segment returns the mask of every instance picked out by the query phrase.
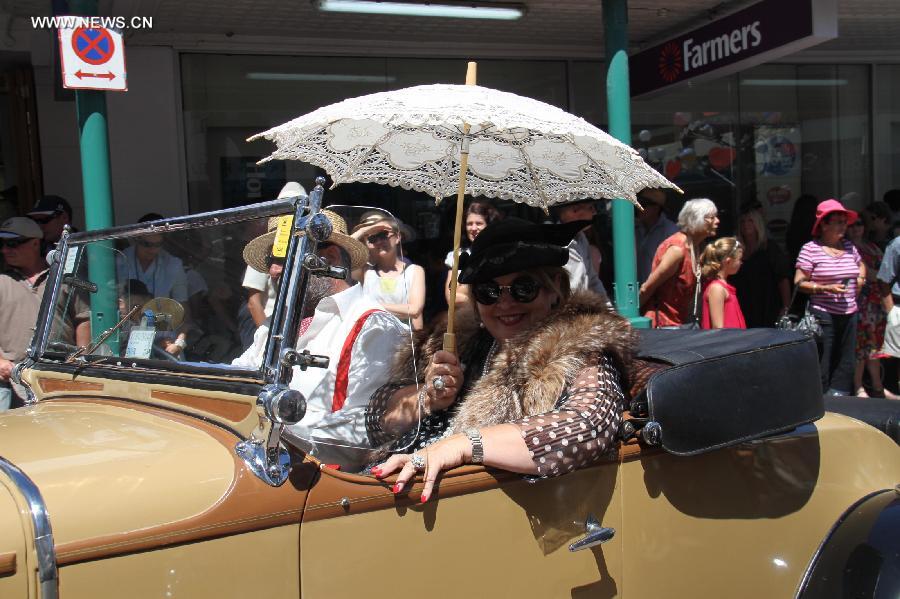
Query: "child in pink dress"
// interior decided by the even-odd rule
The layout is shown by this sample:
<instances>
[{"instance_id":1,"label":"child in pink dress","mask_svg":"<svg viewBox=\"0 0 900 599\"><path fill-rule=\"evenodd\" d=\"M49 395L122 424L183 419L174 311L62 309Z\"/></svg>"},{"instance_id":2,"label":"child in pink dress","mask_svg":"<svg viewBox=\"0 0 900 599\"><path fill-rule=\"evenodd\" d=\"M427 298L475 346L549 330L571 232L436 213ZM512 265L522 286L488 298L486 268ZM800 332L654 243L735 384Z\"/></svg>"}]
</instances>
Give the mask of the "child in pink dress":
<instances>
[{"instance_id":1,"label":"child in pink dress","mask_svg":"<svg viewBox=\"0 0 900 599\"><path fill-rule=\"evenodd\" d=\"M743 250L739 241L733 237L725 237L717 240L706 247L701 258L701 269L703 277L707 279L703 294L702 329L734 328L747 329L745 320L741 310L735 288L727 282L728 277L738 272L742 263Z\"/></svg>"}]
</instances>

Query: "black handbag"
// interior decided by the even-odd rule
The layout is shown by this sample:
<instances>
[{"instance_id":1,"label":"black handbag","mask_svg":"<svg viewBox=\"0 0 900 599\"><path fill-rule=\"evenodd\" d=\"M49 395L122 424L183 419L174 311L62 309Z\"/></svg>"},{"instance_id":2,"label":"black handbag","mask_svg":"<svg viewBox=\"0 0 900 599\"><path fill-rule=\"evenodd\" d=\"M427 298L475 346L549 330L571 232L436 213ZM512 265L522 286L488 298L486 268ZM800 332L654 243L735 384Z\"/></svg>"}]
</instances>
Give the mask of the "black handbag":
<instances>
[{"instance_id":1,"label":"black handbag","mask_svg":"<svg viewBox=\"0 0 900 599\"><path fill-rule=\"evenodd\" d=\"M818 319L811 311L807 303L804 314L800 316L788 313L780 317L776 322L774 326L778 329L797 332L802 334L817 341L821 340L823 331ZM799 289L799 283L794 288L790 304L792 306Z\"/></svg>"}]
</instances>

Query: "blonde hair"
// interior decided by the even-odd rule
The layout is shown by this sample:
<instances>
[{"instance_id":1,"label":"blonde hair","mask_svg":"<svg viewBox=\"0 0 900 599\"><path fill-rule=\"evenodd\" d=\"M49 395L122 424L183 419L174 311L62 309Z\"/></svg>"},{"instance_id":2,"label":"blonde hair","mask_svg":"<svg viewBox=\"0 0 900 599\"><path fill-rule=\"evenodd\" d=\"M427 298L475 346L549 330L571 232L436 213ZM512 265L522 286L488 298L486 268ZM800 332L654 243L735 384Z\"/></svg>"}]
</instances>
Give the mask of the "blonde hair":
<instances>
[{"instance_id":1,"label":"blonde hair","mask_svg":"<svg viewBox=\"0 0 900 599\"><path fill-rule=\"evenodd\" d=\"M702 277L711 278L716 277L721 269L725 259L736 256L738 252L743 251L743 245L734 237L723 237L706 246L700 258Z\"/></svg>"},{"instance_id":2,"label":"blonde hair","mask_svg":"<svg viewBox=\"0 0 900 599\"><path fill-rule=\"evenodd\" d=\"M762 216L758 210L753 210L743 214L739 221L747 217L753 224L757 233L757 244L759 248L765 248L767 244L767 233L765 224ZM746 245L746 241L741 232L740 224L739 224L737 237L742 244Z\"/></svg>"}]
</instances>

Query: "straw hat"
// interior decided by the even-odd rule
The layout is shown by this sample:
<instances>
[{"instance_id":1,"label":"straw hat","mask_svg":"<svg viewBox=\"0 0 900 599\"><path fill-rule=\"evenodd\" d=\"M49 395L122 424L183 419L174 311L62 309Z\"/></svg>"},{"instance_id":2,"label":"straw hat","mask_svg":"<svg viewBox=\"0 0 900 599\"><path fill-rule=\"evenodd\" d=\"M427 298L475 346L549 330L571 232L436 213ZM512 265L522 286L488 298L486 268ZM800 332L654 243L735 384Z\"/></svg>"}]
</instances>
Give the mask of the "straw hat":
<instances>
[{"instance_id":1,"label":"straw hat","mask_svg":"<svg viewBox=\"0 0 900 599\"><path fill-rule=\"evenodd\" d=\"M333 231L327 241L335 244L346 250L350 257L352 270L362 268L368 262L368 250L362 243L347 235L347 228L345 220L337 214L328 210L321 211L332 223ZM271 252L275 238L279 217L271 217L268 222L267 233L259 236L247 243L243 251L243 258L248 265L260 272L268 272L267 260ZM298 235L305 235L302 230Z\"/></svg>"}]
</instances>

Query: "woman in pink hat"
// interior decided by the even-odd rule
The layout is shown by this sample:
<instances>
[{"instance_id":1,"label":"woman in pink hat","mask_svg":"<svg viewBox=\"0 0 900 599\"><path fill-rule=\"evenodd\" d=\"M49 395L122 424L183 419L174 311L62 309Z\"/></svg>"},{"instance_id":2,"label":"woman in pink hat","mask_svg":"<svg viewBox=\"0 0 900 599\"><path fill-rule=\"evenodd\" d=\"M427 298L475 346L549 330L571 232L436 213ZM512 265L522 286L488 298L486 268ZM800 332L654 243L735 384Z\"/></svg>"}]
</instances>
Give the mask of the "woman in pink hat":
<instances>
[{"instance_id":1,"label":"woman in pink hat","mask_svg":"<svg viewBox=\"0 0 900 599\"><path fill-rule=\"evenodd\" d=\"M809 309L819 320L822 330L820 365L823 388L831 395L851 395L853 390L853 378L855 366L855 350L858 313L857 295L865 281L865 266L855 246L844 237L848 226L858 220L858 213L845 208L838 200L830 199L818 204L812 232L813 239L802 247L796 263L795 283L800 291L809 295Z\"/></svg>"}]
</instances>

